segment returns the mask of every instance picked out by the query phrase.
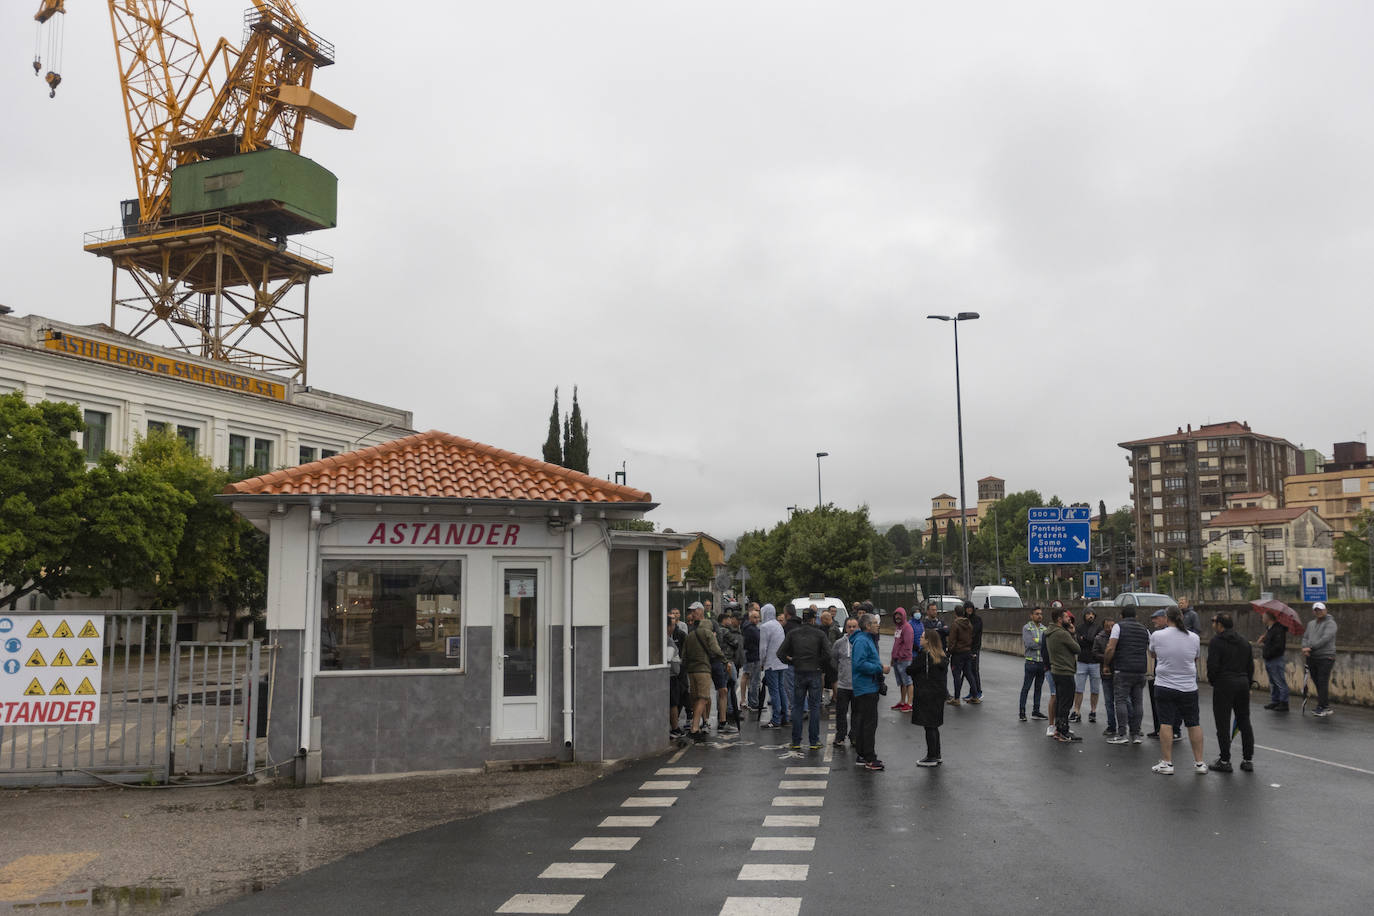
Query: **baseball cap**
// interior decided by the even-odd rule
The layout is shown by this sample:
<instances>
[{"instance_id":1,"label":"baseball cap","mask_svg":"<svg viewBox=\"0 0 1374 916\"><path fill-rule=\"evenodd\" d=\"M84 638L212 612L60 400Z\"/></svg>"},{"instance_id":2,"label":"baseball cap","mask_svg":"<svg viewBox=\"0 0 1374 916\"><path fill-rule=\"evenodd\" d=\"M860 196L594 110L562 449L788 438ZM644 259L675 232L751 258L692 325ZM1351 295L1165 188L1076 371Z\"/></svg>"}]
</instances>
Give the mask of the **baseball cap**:
<instances>
[{"instance_id":1,"label":"baseball cap","mask_svg":"<svg viewBox=\"0 0 1374 916\"><path fill-rule=\"evenodd\" d=\"M1312 610L1316 610L1320 609L1325 611L1327 608L1324 602L1315 602L1312 606Z\"/></svg>"},{"instance_id":2,"label":"baseball cap","mask_svg":"<svg viewBox=\"0 0 1374 916\"><path fill-rule=\"evenodd\" d=\"M704 609L704 605L699 601L693 603L689 606L688 610Z\"/></svg>"},{"instance_id":3,"label":"baseball cap","mask_svg":"<svg viewBox=\"0 0 1374 916\"><path fill-rule=\"evenodd\" d=\"M1167 616L1167 608L1159 608L1151 614L1151 619L1161 617Z\"/></svg>"}]
</instances>

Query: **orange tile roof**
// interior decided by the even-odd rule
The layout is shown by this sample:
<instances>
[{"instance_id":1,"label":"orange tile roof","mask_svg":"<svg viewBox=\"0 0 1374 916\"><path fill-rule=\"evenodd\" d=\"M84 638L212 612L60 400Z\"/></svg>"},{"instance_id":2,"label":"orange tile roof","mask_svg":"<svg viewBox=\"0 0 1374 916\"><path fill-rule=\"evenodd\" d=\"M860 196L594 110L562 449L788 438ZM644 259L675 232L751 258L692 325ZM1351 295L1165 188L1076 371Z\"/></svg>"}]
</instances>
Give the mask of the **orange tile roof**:
<instances>
[{"instance_id":1,"label":"orange tile roof","mask_svg":"<svg viewBox=\"0 0 1374 916\"><path fill-rule=\"evenodd\" d=\"M223 492L232 495L331 495L613 503L652 503L651 494L453 435L433 430L229 484Z\"/></svg>"},{"instance_id":2,"label":"orange tile roof","mask_svg":"<svg viewBox=\"0 0 1374 916\"><path fill-rule=\"evenodd\" d=\"M1246 423L1235 421L1226 422L1203 425L1196 429L1185 430L1180 427L1175 433L1118 443L1118 447L1129 448L1151 444L1157 444L1233 436L1249 436L1257 439L1286 445L1297 448L1284 438L1254 433Z\"/></svg>"}]
</instances>

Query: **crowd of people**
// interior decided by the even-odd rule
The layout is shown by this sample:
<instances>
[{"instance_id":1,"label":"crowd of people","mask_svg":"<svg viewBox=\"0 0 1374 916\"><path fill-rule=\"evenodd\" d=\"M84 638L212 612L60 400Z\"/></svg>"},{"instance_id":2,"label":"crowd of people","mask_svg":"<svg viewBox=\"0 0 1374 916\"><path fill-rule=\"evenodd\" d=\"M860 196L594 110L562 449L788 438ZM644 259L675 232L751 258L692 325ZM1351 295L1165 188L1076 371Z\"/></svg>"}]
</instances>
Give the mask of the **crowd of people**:
<instances>
[{"instance_id":1,"label":"crowd of people","mask_svg":"<svg viewBox=\"0 0 1374 916\"><path fill-rule=\"evenodd\" d=\"M894 639L885 663L879 645L879 617L871 602L855 602L841 629L831 609L782 607L751 603L744 612L731 605L713 619L709 601L690 604L685 622L676 607L668 613L668 649L671 669L669 711L670 737L705 742L713 732L710 714L714 702L716 735L737 733L742 710L759 713L761 729L791 729L789 749L821 750L820 723L827 711L834 717L833 745L855 749L855 763L870 772L886 769L875 748L880 699L888 694L887 676L892 673L897 692L893 710L910 714L912 724L924 729L928 749L918 765L931 768L942 763L940 735L945 706L982 703L982 683L978 664L984 624L971 602L958 610L950 626L939 618L939 605L930 602L924 615L908 619L904 608L894 611ZM952 674L954 693L948 692Z\"/></svg>"},{"instance_id":2,"label":"crowd of people","mask_svg":"<svg viewBox=\"0 0 1374 916\"><path fill-rule=\"evenodd\" d=\"M855 749L855 763L871 772L886 769L875 748L880 698L888 694L887 674L892 674L896 701L890 709L910 714L911 724L925 729L926 753L917 765L930 768L942 764L940 733L946 705L981 704L983 695L979 663L984 621L969 601L945 624L934 601L921 616L899 608L893 613L893 640L884 663L878 637L879 618L871 602L856 602L841 628L828 608L749 604L744 612L731 604L715 619L708 600L691 604L685 622L676 607L668 613L668 649L671 669L669 719L671 737L703 742L711 736L713 704L716 735L737 734L744 711L759 713L761 729L790 729L790 750L821 750L821 716L834 715L833 745ZM1188 740L1196 773L1232 772L1233 738L1240 737L1242 771L1253 771L1255 742L1249 707L1257 647L1270 684L1269 712L1288 713L1290 692L1286 670L1288 627L1273 611L1264 612L1265 630L1253 646L1236 632L1233 616L1223 611L1211 617L1213 634L1203 658L1198 614L1185 597L1174 607L1151 609L1148 625L1136 619L1136 607L1115 607L1119 620L1086 608L1082 621L1056 600L1046 624L1042 607L1034 607L1021 630L1024 664L1017 719L1047 721L1046 736L1065 744L1084 740L1072 727L1085 720L1096 724L1101 707L1109 745L1142 744L1147 737L1158 740L1160 753L1154 773L1174 774L1173 743ZM1330 716L1329 685L1335 658L1336 622L1320 601L1302 635L1301 654L1316 694L1315 716ZM1205 759L1198 684L1203 676L1210 685L1218 754L1209 765ZM1142 733L1146 696L1154 730ZM1042 712L1044 685L1050 696Z\"/></svg>"}]
</instances>

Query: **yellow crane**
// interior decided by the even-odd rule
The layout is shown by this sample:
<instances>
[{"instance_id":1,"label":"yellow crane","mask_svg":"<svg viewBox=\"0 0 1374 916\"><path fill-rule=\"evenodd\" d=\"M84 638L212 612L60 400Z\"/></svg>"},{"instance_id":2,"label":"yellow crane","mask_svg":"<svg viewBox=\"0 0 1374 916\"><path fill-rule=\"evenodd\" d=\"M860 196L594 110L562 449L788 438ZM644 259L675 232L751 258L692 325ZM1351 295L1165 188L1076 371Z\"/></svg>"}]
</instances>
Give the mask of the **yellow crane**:
<instances>
[{"instance_id":1,"label":"yellow crane","mask_svg":"<svg viewBox=\"0 0 1374 916\"><path fill-rule=\"evenodd\" d=\"M127 332L138 337L158 327L171 333L173 349L270 370L286 370L304 382L309 278L332 270L328 257L288 244L289 235L335 225L335 176L299 154L305 119L351 130L355 116L312 90L313 70L334 63L334 47L311 31L290 0L254 0L245 13L242 48L221 37L207 53L202 47L188 0L107 0L137 193L123 204L120 228L87 235L86 250L111 259L117 277L112 285L111 326L130 309L136 317ZM64 0L40 0L34 69L43 69L38 50L47 38L49 68L45 78L51 96L61 82L61 25L66 12ZM119 271L132 276L135 295L120 297ZM286 302L287 294L303 285L306 305L295 309Z\"/></svg>"}]
</instances>

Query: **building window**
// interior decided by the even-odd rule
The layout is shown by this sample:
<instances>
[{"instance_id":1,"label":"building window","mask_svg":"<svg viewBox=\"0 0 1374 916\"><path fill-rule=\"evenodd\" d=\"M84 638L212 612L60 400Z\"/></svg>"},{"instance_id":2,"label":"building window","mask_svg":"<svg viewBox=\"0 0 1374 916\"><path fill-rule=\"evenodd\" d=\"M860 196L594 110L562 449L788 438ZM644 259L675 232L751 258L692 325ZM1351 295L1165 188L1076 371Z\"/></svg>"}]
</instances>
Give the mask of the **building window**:
<instances>
[{"instance_id":1,"label":"building window","mask_svg":"<svg viewBox=\"0 0 1374 916\"><path fill-rule=\"evenodd\" d=\"M638 549L616 549L611 551L610 564L610 607L608 663L609 667L632 667L638 665L639 629L639 553Z\"/></svg>"},{"instance_id":2,"label":"building window","mask_svg":"<svg viewBox=\"0 0 1374 916\"><path fill-rule=\"evenodd\" d=\"M169 424L163 421L149 420L147 423L147 435L151 437L153 435L164 435L168 433L169 429Z\"/></svg>"},{"instance_id":3,"label":"building window","mask_svg":"<svg viewBox=\"0 0 1374 916\"><path fill-rule=\"evenodd\" d=\"M664 664L665 616L665 554L661 551L636 548L616 548L611 551L609 577L610 612L606 646L606 667L611 668L629 668Z\"/></svg>"},{"instance_id":4,"label":"building window","mask_svg":"<svg viewBox=\"0 0 1374 916\"><path fill-rule=\"evenodd\" d=\"M1319 488L1314 485L1308 487L1308 493L1309 497L1314 497L1318 496L1319 492Z\"/></svg>"},{"instance_id":5,"label":"building window","mask_svg":"<svg viewBox=\"0 0 1374 916\"><path fill-rule=\"evenodd\" d=\"M321 459L332 457L338 454L338 450L328 449L321 449L320 456Z\"/></svg>"},{"instance_id":6,"label":"building window","mask_svg":"<svg viewBox=\"0 0 1374 916\"><path fill-rule=\"evenodd\" d=\"M1167 477L1165 480L1165 489L1181 489L1185 487L1187 481L1182 477Z\"/></svg>"},{"instance_id":7,"label":"building window","mask_svg":"<svg viewBox=\"0 0 1374 916\"><path fill-rule=\"evenodd\" d=\"M83 415L86 428L83 434L82 447L87 461L96 462L107 449L107 443L110 418L110 414L98 411L86 410Z\"/></svg>"},{"instance_id":8,"label":"building window","mask_svg":"<svg viewBox=\"0 0 1374 916\"><path fill-rule=\"evenodd\" d=\"M1228 449L1235 449L1242 448L1242 440L1237 437L1231 437L1226 439L1225 446Z\"/></svg>"},{"instance_id":9,"label":"building window","mask_svg":"<svg viewBox=\"0 0 1374 916\"><path fill-rule=\"evenodd\" d=\"M234 473L241 473L247 470L247 446L248 440L246 436L230 434L229 438L228 469Z\"/></svg>"},{"instance_id":10,"label":"building window","mask_svg":"<svg viewBox=\"0 0 1374 916\"><path fill-rule=\"evenodd\" d=\"M1234 566L1244 567L1246 565L1245 554L1241 553L1233 553L1231 556L1231 565Z\"/></svg>"},{"instance_id":11,"label":"building window","mask_svg":"<svg viewBox=\"0 0 1374 916\"><path fill-rule=\"evenodd\" d=\"M462 669L463 636L461 600L461 560L395 560L341 559L322 562L320 669L324 670Z\"/></svg>"},{"instance_id":12,"label":"building window","mask_svg":"<svg viewBox=\"0 0 1374 916\"><path fill-rule=\"evenodd\" d=\"M272 448L273 444L271 440L258 438L254 440L253 457L253 466L257 471L266 472L272 469Z\"/></svg>"},{"instance_id":13,"label":"building window","mask_svg":"<svg viewBox=\"0 0 1374 916\"><path fill-rule=\"evenodd\" d=\"M1184 447L1182 443L1171 443L1166 446L1166 455L1174 456L1183 455L1184 453Z\"/></svg>"},{"instance_id":14,"label":"building window","mask_svg":"<svg viewBox=\"0 0 1374 916\"><path fill-rule=\"evenodd\" d=\"M1211 439L1207 440L1207 450L1215 451L1219 450L1221 443L1219 439Z\"/></svg>"},{"instance_id":15,"label":"building window","mask_svg":"<svg viewBox=\"0 0 1374 916\"><path fill-rule=\"evenodd\" d=\"M1341 480L1341 491L1343 494L1358 493L1360 489L1359 484L1360 482L1358 478L1345 478Z\"/></svg>"},{"instance_id":16,"label":"building window","mask_svg":"<svg viewBox=\"0 0 1374 916\"><path fill-rule=\"evenodd\" d=\"M1346 504L1346 512L1358 512L1361 507L1361 502L1360 498L1356 497L1355 498L1347 499Z\"/></svg>"},{"instance_id":17,"label":"building window","mask_svg":"<svg viewBox=\"0 0 1374 916\"><path fill-rule=\"evenodd\" d=\"M1265 560L1267 566L1284 566L1284 550L1265 550Z\"/></svg>"},{"instance_id":18,"label":"building window","mask_svg":"<svg viewBox=\"0 0 1374 916\"><path fill-rule=\"evenodd\" d=\"M1270 540L1281 539L1284 533L1282 528L1267 528L1263 530L1263 539Z\"/></svg>"},{"instance_id":19,"label":"building window","mask_svg":"<svg viewBox=\"0 0 1374 916\"><path fill-rule=\"evenodd\" d=\"M191 426L179 425L176 428L176 435L186 446L189 451L193 454L199 454L198 445L198 438L199 428Z\"/></svg>"},{"instance_id":20,"label":"building window","mask_svg":"<svg viewBox=\"0 0 1374 916\"><path fill-rule=\"evenodd\" d=\"M299 459L298 464L304 464L317 460L317 449L309 446L300 446L298 451Z\"/></svg>"},{"instance_id":21,"label":"building window","mask_svg":"<svg viewBox=\"0 0 1374 916\"><path fill-rule=\"evenodd\" d=\"M1167 540L1170 542L1181 542L1186 540L1187 532L1179 530L1169 530L1167 534Z\"/></svg>"}]
</instances>

